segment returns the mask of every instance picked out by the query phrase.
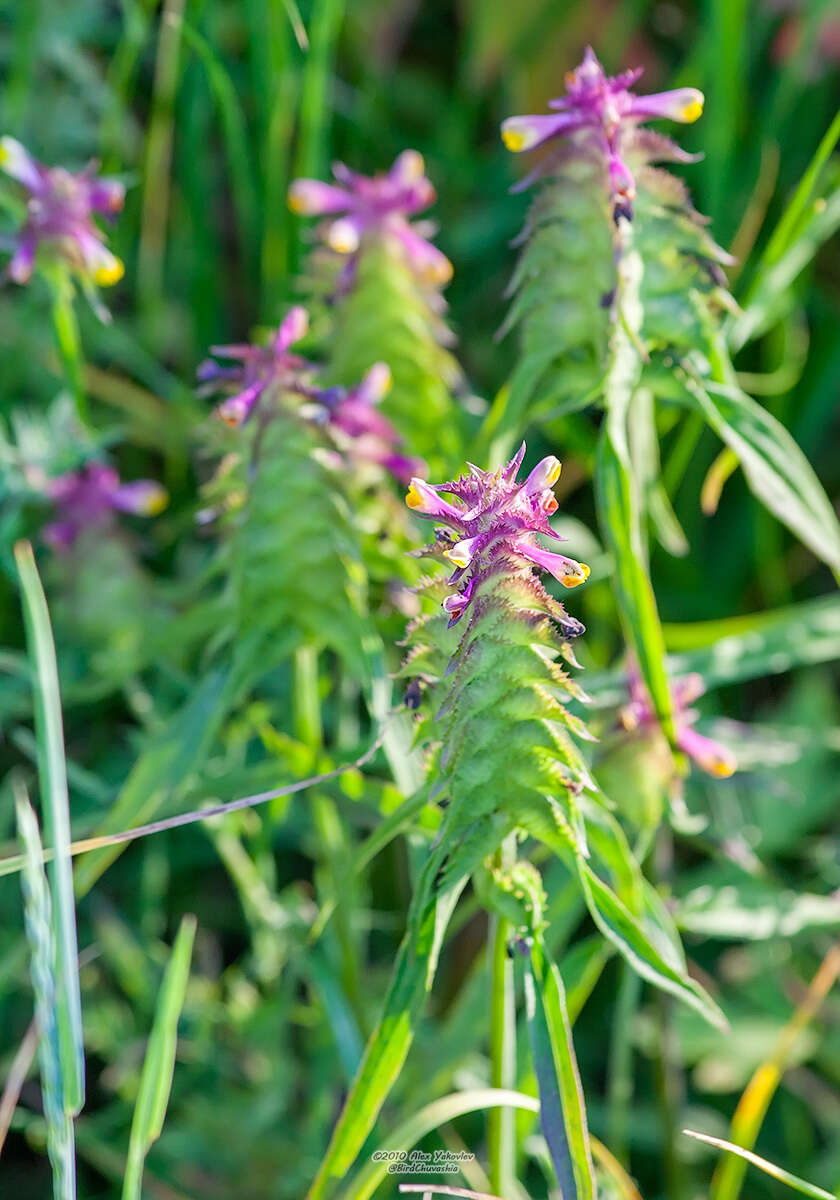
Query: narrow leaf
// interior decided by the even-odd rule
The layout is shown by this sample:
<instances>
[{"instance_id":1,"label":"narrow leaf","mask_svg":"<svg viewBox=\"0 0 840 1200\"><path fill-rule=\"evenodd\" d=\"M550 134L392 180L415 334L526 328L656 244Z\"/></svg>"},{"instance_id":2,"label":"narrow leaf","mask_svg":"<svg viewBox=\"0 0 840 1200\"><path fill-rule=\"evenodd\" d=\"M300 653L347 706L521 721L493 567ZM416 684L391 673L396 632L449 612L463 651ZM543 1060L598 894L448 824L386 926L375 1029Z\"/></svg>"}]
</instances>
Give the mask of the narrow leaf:
<instances>
[{"instance_id":1,"label":"narrow leaf","mask_svg":"<svg viewBox=\"0 0 840 1200\"><path fill-rule=\"evenodd\" d=\"M678 970L676 964L669 962L645 932L640 923L604 882L594 873L586 862L579 858L577 863L579 875L589 911L599 929L617 948L637 972L657 987L672 994L698 1011L711 1023L722 1030L728 1028L725 1016L704 989L683 970Z\"/></svg>"},{"instance_id":2,"label":"narrow leaf","mask_svg":"<svg viewBox=\"0 0 840 1200\"><path fill-rule=\"evenodd\" d=\"M140 1200L144 1162L148 1149L161 1133L172 1084L177 1044L177 1027L185 996L197 919L187 914L182 919L159 992L152 1029L142 1070L137 1098L132 1122L122 1196L124 1200Z\"/></svg>"},{"instance_id":3,"label":"narrow leaf","mask_svg":"<svg viewBox=\"0 0 840 1200\"><path fill-rule=\"evenodd\" d=\"M751 490L775 516L836 573L840 573L840 526L833 508L808 460L785 427L760 405L736 388L714 385L707 389L691 379L687 385L687 393L711 426L738 457Z\"/></svg>"},{"instance_id":4,"label":"narrow leaf","mask_svg":"<svg viewBox=\"0 0 840 1200\"><path fill-rule=\"evenodd\" d=\"M697 1140L716 1147L739 1157L756 1166L767 1174L803 1194L821 1200L837 1200L836 1193L831 1193L798 1177L750 1151L719 1138L689 1130L683 1130L685 1134Z\"/></svg>"},{"instance_id":5,"label":"narrow leaf","mask_svg":"<svg viewBox=\"0 0 840 1200\"><path fill-rule=\"evenodd\" d=\"M63 1097L64 1086L60 1048L56 987L54 970L55 952L53 929L53 906L42 861L42 848L36 817L23 787L15 786L17 824L24 855L22 882L25 930L31 956L30 969L35 1001L42 1100L47 1129L47 1147L52 1169L54 1200L75 1200L75 1152L73 1122Z\"/></svg>"},{"instance_id":6,"label":"narrow leaf","mask_svg":"<svg viewBox=\"0 0 840 1200\"><path fill-rule=\"evenodd\" d=\"M427 888L421 879L406 934L396 960L382 1015L370 1038L357 1074L309 1194L309 1200L321 1200L331 1178L346 1176L374 1124L377 1116L401 1069L412 1043L415 1027L434 977L443 936L467 877L461 877L450 884L444 892L429 901ZM423 879L433 882L437 866L435 858L429 858Z\"/></svg>"},{"instance_id":7,"label":"narrow leaf","mask_svg":"<svg viewBox=\"0 0 840 1200\"><path fill-rule=\"evenodd\" d=\"M35 721L38 749L38 768L46 836L55 853L50 868L56 934L57 1016L63 1080L63 1103L70 1114L78 1113L84 1102L84 1055L75 907L70 849L71 831L60 694L55 649L47 605L31 546L27 541L15 546L15 557L21 583L28 650L34 665Z\"/></svg>"},{"instance_id":8,"label":"narrow leaf","mask_svg":"<svg viewBox=\"0 0 840 1200\"><path fill-rule=\"evenodd\" d=\"M574 1051L563 986L556 966L545 961L541 947L537 943L529 954L525 978L527 1018L535 1072L540 1096L540 1121L551 1155L563 1200L594 1200L595 1186L584 1100Z\"/></svg>"}]
</instances>

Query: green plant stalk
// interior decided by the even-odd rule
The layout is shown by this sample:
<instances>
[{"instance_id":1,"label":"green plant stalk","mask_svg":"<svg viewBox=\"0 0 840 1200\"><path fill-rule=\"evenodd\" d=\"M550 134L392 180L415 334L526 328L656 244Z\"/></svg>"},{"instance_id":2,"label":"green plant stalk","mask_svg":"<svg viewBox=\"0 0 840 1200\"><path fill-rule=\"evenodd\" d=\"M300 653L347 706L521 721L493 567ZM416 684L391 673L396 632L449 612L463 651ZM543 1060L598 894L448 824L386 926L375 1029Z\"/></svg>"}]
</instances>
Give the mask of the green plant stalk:
<instances>
[{"instance_id":1,"label":"green plant stalk","mask_svg":"<svg viewBox=\"0 0 840 1200\"><path fill-rule=\"evenodd\" d=\"M15 780L14 787L18 830L24 854L22 882L25 930L30 949L30 971L35 999L35 1007L38 1030L38 1052L44 1114L47 1128L47 1145L52 1171L54 1200L76 1200L76 1164L73 1120L65 1100L65 1081L63 1075L59 1034L59 1018L55 972L54 908L43 866L43 851L36 817L22 784Z\"/></svg>"},{"instance_id":2,"label":"green plant stalk","mask_svg":"<svg viewBox=\"0 0 840 1200\"><path fill-rule=\"evenodd\" d=\"M333 800L323 792L315 791L311 801L314 821L324 859L329 891L338 898L344 892L344 901L335 906L335 923L342 961L341 977L347 998L360 1029L365 1030L365 1016L358 962L351 920L352 904L348 896L345 876L346 840L339 812ZM317 753L323 748L323 730L320 707L318 673L318 650L311 644L304 644L295 651L294 660L293 716L296 736Z\"/></svg>"},{"instance_id":3,"label":"green plant stalk","mask_svg":"<svg viewBox=\"0 0 840 1200\"><path fill-rule=\"evenodd\" d=\"M498 914L491 922L488 942L491 982L490 1033L491 1087L499 1089L515 1090L517 1064L514 965L508 949L512 928L507 919ZM487 1134L490 1184L491 1191L501 1196L514 1196L516 1188L516 1114L512 1108L499 1106L489 1110L487 1120ZM516 834L507 838L498 856L501 867L510 867L516 858Z\"/></svg>"},{"instance_id":4,"label":"green plant stalk","mask_svg":"<svg viewBox=\"0 0 840 1200\"><path fill-rule=\"evenodd\" d=\"M137 274L138 299L147 312L162 299L163 269L170 198L175 95L177 87L183 16L186 0L165 0L161 16L144 170L144 188L139 243Z\"/></svg>"},{"instance_id":5,"label":"green plant stalk","mask_svg":"<svg viewBox=\"0 0 840 1200\"><path fill-rule=\"evenodd\" d=\"M628 1132L630 1108L633 1097L633 1058L632 1025L641 994L641 978L625 961L618 964L620 976L613 1019L607 1092L607 1124L610 1149L618 1161L626 1168L629 1164Z\"/></svg>"},{"instance_id":6,"label":"green plant stalk","mask_svg":"<svg viewBox=\"0 0 840 1200\"><path fill-rule=\"evenodd\" d=\"M61 1063L63 1105L68 1115L75 1115L84 1103L85 1071L75 906L70 848L71 830L59 682L54 644L47 605L31 546L27 541L15 546L15 558L20 578L28 649L34 668L35 723L38 748L38 770L45 827L50 844L55 853L50 869L55 937L57 1032Z\"/></svg>"},{"instance_id":7,"label":"green plant stalk","mask_svg":"<svg viewBox=\"0 0 840 1200\"><path fill-rule=\"evenodd\" d=\"M72 394L78 418L83 426L90 426L90 415L84 382L84 361L78 324L74 304L74 285L67 269L59 264L43 271L51 292L51 315L55 338L66 382Z\"/></svg>"},{"instance_id":8,"label":"green plant stalk","mask_svg":"<svg viewBox=\"0 0 840 1200\"><path fill-rule=\"evenodd\" d=\"M182 919L167 965L157 1000L153 1025L145 1056L131 1128L122 1195L122 1200L141 1200L143 1170L146 1155L152 1143L160 1136L170 1095L176 1058L178 1023L185 997L196 926L196 917L188 913Z\"/></svg>"}]
</instances>

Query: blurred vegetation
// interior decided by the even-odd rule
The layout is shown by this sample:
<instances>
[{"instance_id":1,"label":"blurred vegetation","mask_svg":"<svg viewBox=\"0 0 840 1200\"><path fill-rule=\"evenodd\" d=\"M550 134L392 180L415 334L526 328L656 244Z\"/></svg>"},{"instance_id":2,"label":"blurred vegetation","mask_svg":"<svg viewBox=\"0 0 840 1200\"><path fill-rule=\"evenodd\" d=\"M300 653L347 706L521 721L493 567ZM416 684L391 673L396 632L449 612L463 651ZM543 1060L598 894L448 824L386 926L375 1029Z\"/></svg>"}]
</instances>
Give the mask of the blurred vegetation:
<instances>
[{"instance_id":1,"label":"blurred vegetation","mask_svg":"<svg viewBox=\"0 0 840 1200\"><path fill-rule=\"evenodd\" d=\"M287 665L214 727L229 679L205 651L216 631L206 607L189 627L190 602L213 558L195 518L209 470L194 373L209 344L237 340L277 321L300 292L309 231L285 206L286 186L299 173L323 177L335 157L366 173L386 167L408 145L421 151L437 191L438 244L455 264L448 314L468 383L470 434L514 365L516 338L496 339L527 199L509 192L520 170L497 138L503 116L542 109L590 41L609 71L642 64L648 90L692 84L706 92L706 115L680 139L704 160L679 169L718 240L740 260L729 276L737 299L748 288L755 263L840 104L840 19L831 0L704 0L700 3L392 0L216 0L0 2L0 131L16 136L42 161L80 167L93 156L130 188L110 243L126 263L126 278L106 296L115 320L106 327L79 303L93 424L126 478L163 478L172 502L155 523L125 522L125 536L75 555L76 572L47 552L41 559L61 673L74 835L139 822L150 800L171 812L280 785L355 757L370 730L340 713L360 707L323 673L324 744L292 716ZM771 1058L839 928L838 784L840 627L830 572L751 499L739 472L727 480L713 516L703 513L699 495L721 445L708 431L689 452L678 427L663 439L663 478L692 552L681 559L653 546L652 576L675 669L701 669L714 688L701 720L736 745L741 771L724 786L691 776L684 827L654 849L660 887L682 930L692 968L730 1018L728 1034L641 988L615 958L607 961L574 1025L592 1131L629 1166L646 1200L735 1196L719 1182L707 1193L715 1157L677 1133L685 1125L727 1137L731 1115L754 1070ZM81 1197L119 1196L145 1049L171 944L185 912L199 919L164 1133L149 1149L144 1194L165 1200L194 1196L300 1200L313 1177L364 1041L378 1014L425 841L416 835L392 843L350 880L351 852L400 799L381 760L373 770L233 816L139 842L119 857L79 859L76 876L88 1090L77 1132ZM835 237L784 293L778 319L735 360L754 393L797 439L833 500L839 495L840 248ZM371 1150L407 1116L448 1092L488 1084L486 917L467 901L455 923L431 1002ZM758 1132L757 1151L831 1190L840 1187L840 1000L831 993L813 1021L783 1044L782 1079ZM55 400L62 387L45 289L39 281L0 289L0 408L8 438L40 447L53 473L74 466L80 455ZM0 715L4 764L33 779L35 750L13 541L38 535L45 509L23 503L7 454L0 486ZM594 574L574 608L590 629L579 651L593 696L607 696L620 639L594 534L590 445L571 419L560 445L530 441L531 454L556 452L565 462L557 497ZM0 1079L5 1077L33 1016L18 880L0 877ZM36 1200L51 1194L40 1086L30 1074L0 1157L0 1193ZM420 1144L484 1153L485 1119L478 1111L449 1120ZM550 926L570 994L591 924L580 915ZM522 1180L534 1196L547 1191L533 1114L521 1112ZM11 776L0 789L2 857L18 852ZM761 1200L786 1194L773 1180L751 1173L742 1194ZM341 916L312 938L318 907L341 895ZM550 903L569 882L559 862L544 871ZM401 617L389 609L382 620L399 637ZM376 1196L397 1195L387 1176Z\"/></svg>"}]
</instances>

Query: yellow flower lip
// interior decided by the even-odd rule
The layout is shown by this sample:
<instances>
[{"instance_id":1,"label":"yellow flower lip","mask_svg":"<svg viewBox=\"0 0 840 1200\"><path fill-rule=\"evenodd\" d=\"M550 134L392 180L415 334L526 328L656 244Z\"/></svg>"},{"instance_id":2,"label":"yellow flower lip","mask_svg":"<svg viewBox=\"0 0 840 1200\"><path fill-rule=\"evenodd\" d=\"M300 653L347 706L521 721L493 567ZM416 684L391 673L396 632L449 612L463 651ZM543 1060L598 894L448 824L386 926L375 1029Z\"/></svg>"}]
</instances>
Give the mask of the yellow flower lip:
<instances>
[{"instance_id":1,"label":"yellow flower lip","mask_svg":"<svg viewBox=\"0 0 840 1200\"><path fill-rule=\"evenodd\" d=\"M704 100L701 94L700 98L695 98L684 107L682 114L682 120L686 123L693 123L702 115L704 107Z\"/></svg>"},{"instance_id":2,"label":"yellow flower lip","mask_svg":"<svg viewBox=\"0 0 840 1200\"><path fill-rule=\"evenodd\" d=\"M424 501L412 483L409 488L405 498L406 505L411 508L417 508L422 507Z\"/></svg>"},{"instance_id":3,"label":"yellow flower lip","mask_svg":"<svg viewBox=\"0 0 840 1200\"><path fill-rule=\"evenodd\" d=\"M734 774L736 767L734 761L720 757L703 764L707 771L717 778L729 778Z\"/></svg>"},{"instance_id":4,"label":"yellow flower lip","mask_svg":"<svg viewBox=\"0 0 840 1200\"><path fill-rule=\"evenodd\" d=\"M123 263L117 256L111 256L108 261L104 262L95 269L93 276L94 282L99 286L111 286L117 283L125 275L125 268Z\"/></svg>"},{"instance_id":5,"label":"yellow flower lip","mask_svg":"<svg viewBox=\"0 0 840 1200\"><path fill-rule=\"evenodd\" d=\"M579 563L576 570L571 570L559 580L566 588L573 588L585 582L589 577L591 573L590 567L584 563Z\"/></svg>"},{"instance_id":6,"label":"yellow flower lip","mask_svg":"<svg viewBox=\"0 0 840 1200\"><path fill-rule=\"evenodd\" d=\"M507 149L513 152L517 152L526 148L527 137L520 128L512 127L503 127L501 131L501 137L503 142Z\"/></svg>"}]
</instances>

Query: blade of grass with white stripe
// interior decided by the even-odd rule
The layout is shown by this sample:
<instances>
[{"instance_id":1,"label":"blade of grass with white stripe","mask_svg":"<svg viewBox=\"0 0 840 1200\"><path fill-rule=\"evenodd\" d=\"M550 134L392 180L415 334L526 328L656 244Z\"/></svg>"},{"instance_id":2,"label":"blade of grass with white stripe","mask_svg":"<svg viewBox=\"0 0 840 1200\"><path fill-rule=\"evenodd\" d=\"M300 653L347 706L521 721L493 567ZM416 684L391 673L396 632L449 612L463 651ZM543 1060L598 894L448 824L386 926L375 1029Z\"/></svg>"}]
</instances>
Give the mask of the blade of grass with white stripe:
<instances>
[{"instance_id":1,"label":"blade of grass with white stripe","mask_svg":"<svg viewBox=\"0 0 840 1200\"><path fill-rule=\"evenodd\" d=\"M737 1156L800 1193L818 1200L837 1200L837 1194L829 1192L804 1180L750 1151L719 1138L689 1130L683 1130L685 1134L697 1140L716 1147Z\"/></svg>"},{"instance_id":2,"label":"blade of grass with white stripe","mask_svg":"<svg viewBox=\"0 0 840 1200\"><path fill-rule=\"evenodd\" d=\"M540 1121L551 1156L563 1200L595 1200L595 1184L584 1100L573 1046L562 981L555 965L546 960L542 946L536 941L529 954L525 976L527 1018L534 1066L540 1097Z\"/></svg>"},{"instance_id":3,"label":"blade of grass with white stripe","mask_svg":"<svg viewBox=\"0 0 840 1200\"><path fill-rule=\"evenodd\" d=\"M56 1007L63 1082L63 1101L69 1113L76 1114L84 1103L84 1056L75 907L70 849L71 839L69 805L60 694L55 649L47 605L30 542L19 542L14 549L21 585L28 648L34 671L35 724L38 747L38 767L44 823L48 842L54 849L50 875L55 912L57 999Z\"/></svg>"},{"instance_id":4,"label":"blade of grass with white stripe","mask_svg":"<svg viewBox=\"0 0 840 1200\"><path fill-rule=\"evenodd\" d=\"M43 1109L47 1127L47 1147L52 1169L54 1200L75 1200L75 1148L72 1115L65 1101L60 1045L55 972L55 941L53 933L53 906L42 861L43 853L36 817L22 784L14 784L18 830L24 853L22 881L25 928L31 956L30 965L38 1030L38 1049Z\"/></svg>"},{"instance_id":5,"label":"blade of grass with white stripe","mask_svg":"<svg viewBox=\"0 0 840 1200\"><path fill-rule=\"evenodd\" d=\"M145 1056L131 1128L122 1196L124 1200L140 1200L144 1162L151 1144L160 1136L170 1095L175 1064L178 1023L185 997L197 918L189 914L183 917L164 975L157 1002L152 1030Z\"/></svg>"}]
</instances>

